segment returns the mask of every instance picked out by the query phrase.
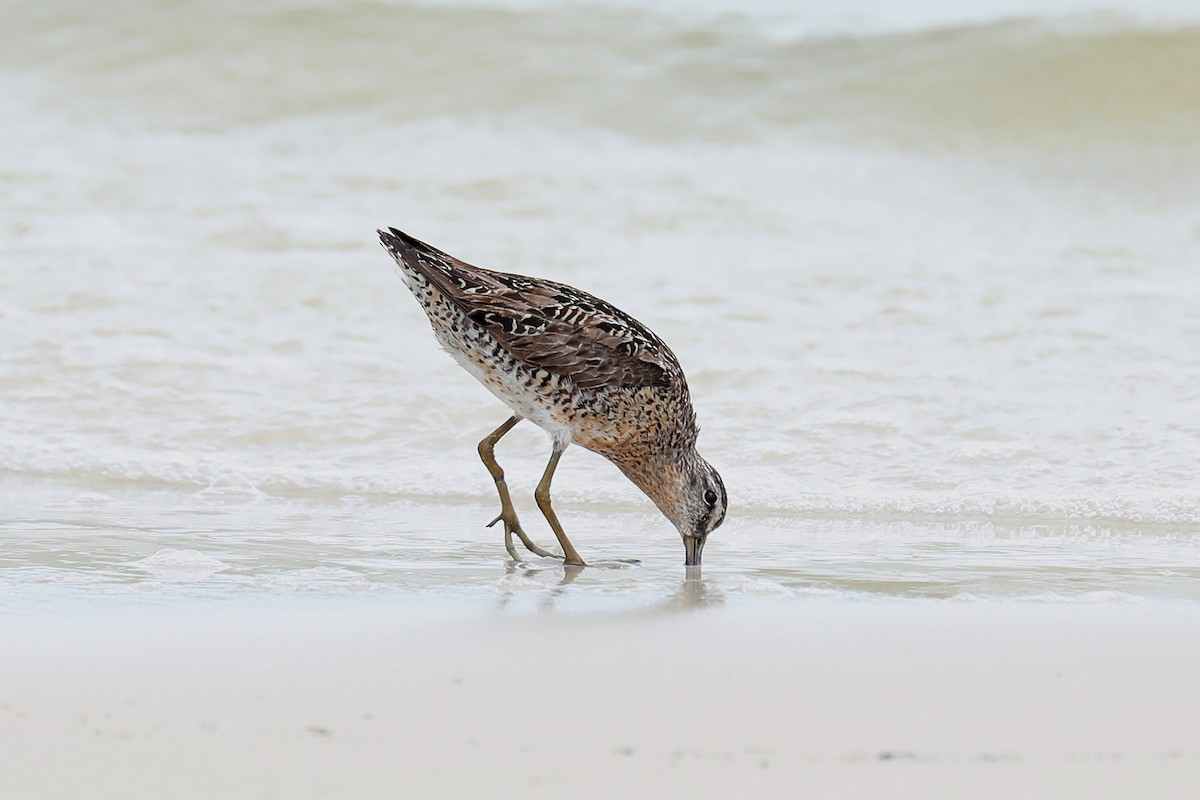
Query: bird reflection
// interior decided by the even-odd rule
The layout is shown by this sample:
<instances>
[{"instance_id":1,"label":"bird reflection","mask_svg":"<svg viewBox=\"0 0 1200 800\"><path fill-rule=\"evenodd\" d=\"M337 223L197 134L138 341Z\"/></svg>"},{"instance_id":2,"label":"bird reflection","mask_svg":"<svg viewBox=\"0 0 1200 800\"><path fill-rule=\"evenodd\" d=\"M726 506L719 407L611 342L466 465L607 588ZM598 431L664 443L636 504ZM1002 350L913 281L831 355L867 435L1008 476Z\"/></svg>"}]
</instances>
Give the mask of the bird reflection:
<instances>
[{"instance_id":1,"label":"bird reflection","mask_svg":"<svg viewBox=\"0 0 1200 800\"><path fill-rule=\"evenodd\" d=\"M500 609L508 608L514 601L529 594L517 589L514 584L520 583L522 578L536 580L543 576L558 575L558 580L547 584L536 600L539 612L555 612L561 600L582 597L594 584L572 586L585 571L583 566L563 566L559 561L549 568L531 567L530 562L515 563L510 561L506 566L506 580L501 582L499 604ZM613 612L623 615L644 616L693 611L725 604L725 596L712 580L704 580L700 565L686 567L684 577L670 594L651 604L632 608L624 607ZM592 579L604 571L596 569L597 563L586 572ZM605 565L615 569L629 568L631 564L620 562Z\"/></svg>"}]
</instances>

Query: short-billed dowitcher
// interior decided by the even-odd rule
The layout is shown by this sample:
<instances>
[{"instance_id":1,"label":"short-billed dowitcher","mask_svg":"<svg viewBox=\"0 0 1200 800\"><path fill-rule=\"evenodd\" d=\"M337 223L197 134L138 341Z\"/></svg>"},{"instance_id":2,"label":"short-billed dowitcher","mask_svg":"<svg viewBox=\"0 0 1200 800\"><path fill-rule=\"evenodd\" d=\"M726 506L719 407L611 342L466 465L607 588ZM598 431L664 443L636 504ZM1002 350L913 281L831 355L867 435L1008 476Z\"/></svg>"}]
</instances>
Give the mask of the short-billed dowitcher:
<instances>
[{"instance_id":1,"label":"short-billed dowitcher","mask_svg":"<svg viewBox=\"0 0 1200 800\"><path fill-rule=\"evenodd\" d=\"M685 548L685 565L699 565L707 536L725 520L727 494L719 474L695 450L698 429L686 379L674 354L661 339L636 320L601 299L562 283L477 268L392 228L378 233L382 244L393 257L406 284L424 308L438 341L458 362L510 408L514 414L478 444L478 453L496 482L502 508L493 523L504 522L506 548L515 561L519 559L511 538L514 532L532 553L549 556L522 531L494 447L521 419L528 419L549 433L553 443L550 459L534 495L538 506L558 538L566 565L584 565L552 510L549 490L554 471L565 449L573 442L606 457L649 497L680 532Z\"/></svg>"}]
</instances>

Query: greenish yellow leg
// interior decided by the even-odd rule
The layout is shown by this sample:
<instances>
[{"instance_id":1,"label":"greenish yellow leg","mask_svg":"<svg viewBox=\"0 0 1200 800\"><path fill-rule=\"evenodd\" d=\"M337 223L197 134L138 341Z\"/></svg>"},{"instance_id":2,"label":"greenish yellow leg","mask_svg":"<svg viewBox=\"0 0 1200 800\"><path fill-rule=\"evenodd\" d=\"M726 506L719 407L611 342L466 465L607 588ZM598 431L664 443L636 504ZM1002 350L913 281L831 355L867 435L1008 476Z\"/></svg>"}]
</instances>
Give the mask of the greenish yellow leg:
<instances>
[{"instance_id":1,"label":"greenish yellow leg","mask_svg":"<svg viewBox=\"0 0 1200 800\"><path fill-rule=\"evenodd\" d=\"M559 460L569 443L555 440L551 457L541 480L535 492L535 498L540 509L552 528L561 546L565 559L565 564L569 566L585 566L585 562L581 558L567 537L552 508L549 490L553 475Z\"/></svg>"},{"instance_id":2,"label":"greenish yellow leg","mask_svg":"<svg viewBox=\"0 0 1200 800\"><path fill-rule=\"evenodd\" d=\"M488 525L488 528L503 520L505 533L505 547L511 557L517 561L521 560L513 544L512 535L514 531L528 550L542 557L553 557L553 554L545 550L529 539L520 526L506 483L503 470L495 459L494 450L495 444L523 418L517 416L513 416L480 442L477 448L481 459L494 479L502 505L501 514Z\"/></svg>"}]
</instances>

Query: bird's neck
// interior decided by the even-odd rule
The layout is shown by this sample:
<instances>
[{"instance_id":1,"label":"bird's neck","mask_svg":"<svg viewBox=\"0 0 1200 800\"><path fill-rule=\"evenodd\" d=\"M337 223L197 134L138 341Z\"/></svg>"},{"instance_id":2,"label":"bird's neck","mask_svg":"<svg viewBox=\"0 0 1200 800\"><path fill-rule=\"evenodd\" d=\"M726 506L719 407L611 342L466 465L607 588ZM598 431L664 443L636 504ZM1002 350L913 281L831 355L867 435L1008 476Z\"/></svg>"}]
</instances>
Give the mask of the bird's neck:
<instances>
[{"instance_id":1,"label":"bird's neck","mask_svg":"<svg viewBox=\"0 0 1200 800\"><path fill-rule=\"evenodd\" d=\"M700 458L693 448L685 450L666 450L656 451L626 460L613 459L618 468L655 503L662 513L678 527L681 509L677 507L689 486L694 462Z\"/></svg>"}]
</instances>

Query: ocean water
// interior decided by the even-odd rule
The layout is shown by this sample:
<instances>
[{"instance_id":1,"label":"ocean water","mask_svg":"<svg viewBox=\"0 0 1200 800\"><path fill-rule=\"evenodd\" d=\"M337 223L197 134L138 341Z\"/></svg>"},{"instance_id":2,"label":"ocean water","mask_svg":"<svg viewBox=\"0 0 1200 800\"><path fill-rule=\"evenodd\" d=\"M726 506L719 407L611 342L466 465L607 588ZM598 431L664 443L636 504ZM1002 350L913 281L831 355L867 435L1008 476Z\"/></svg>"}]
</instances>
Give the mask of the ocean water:
<instances>
[{"instance_id":1,"label":"ocean water","mask_svg":"<svg viewBox=\"0 0 1200 800\"><path fill-rule=\"evenodd\" d=\"M375 592L548 604L649 598L666 604L809 596L1069 599L1088 602L1200 597L1200 9L1189 3L1024 2L815 3L454 1L46 2L7 7L0 45L0 598L10 604L103 596L172 598ZM606 298L653 327L675 350L689 376L702 427L701 450L726 478L731 512L707 548L704 585L684 582L679 537L643 496L603 459L572 448L555 478L556 505L585 558L639 557L640 565L568 575L548 564L506 565L491 483L473 448L507 412L438 348L373 232L392 224L475 264L566 281ZM524 424L497 449L531 534L551 542L530 497L549 450L544 435Z\"/></svg>"}]
</instances>

